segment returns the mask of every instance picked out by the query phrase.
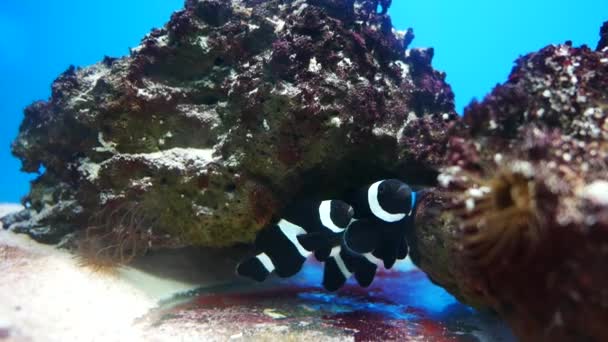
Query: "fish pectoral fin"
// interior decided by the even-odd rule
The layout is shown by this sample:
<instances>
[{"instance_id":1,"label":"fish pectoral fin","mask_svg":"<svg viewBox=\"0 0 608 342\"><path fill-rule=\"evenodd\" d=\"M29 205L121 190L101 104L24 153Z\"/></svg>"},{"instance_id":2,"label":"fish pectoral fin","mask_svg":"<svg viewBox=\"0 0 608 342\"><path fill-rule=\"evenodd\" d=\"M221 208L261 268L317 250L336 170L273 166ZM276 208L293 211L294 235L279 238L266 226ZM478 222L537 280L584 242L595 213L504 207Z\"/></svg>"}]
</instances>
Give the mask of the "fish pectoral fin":
<instances>
[{"instance_id":1,"label":"fish pectoral fin","mask_svg":"<svg viewBox=\"0 0 608 342\"><path fill-rule=\"evenodd\" d=\"M384 230L382 237L379 242L378 248L372 252L374 256L382 260L385 268L389 269L393 267L397 259L400 259L408 251L403 247L407 247L404 234L402 227L396 225Z\"/></svg>"},{"instance_id":2,"label":"fish pectoral fin","mask_svg":"<svg viewBox=\"0 0 608 342\"><path fill-rule=\"evenodd\" d=\"M402 260L406 258L408 254L409 250L405 237L402 237L399 241L399 245L397 255L397 259Z\"/></svg>"},{"instance_id":3,"label":"fish pectoral fin","mask_svg":"<svg viewBox=\"0 0 608 342\"><path fill-rule=\"evenodd\" d=\"M367 287L371 285L375 276L377 268L377 264L364 255L357 253L347 249L342 249L340 252L341 259L343 260L345 265L348 270L354 274L354 277L358 284L363 287Z\"/></svg>"},{"instance_id":4,"label":"fish pectoral fin","mask_svg":"<svg viewBox=\"0 0 608 342\"><path fill-rule=\"evenodd\" d=\"M362 287L367 287L371 285L375 276L377 269L377 264L373 263L366 259L365 259L358 263L354 276L358 284Z\"/></svg>"},{"instance_id":5,"label":"fish pectoral fin","mask_svg":"<svg viewBox=\"0 0 608 342\"><path fill-rule=\"evenodd\" d=\"M325 289L331 292L336 291L346 283L347 278L339 266L335 257L331 257L326 261L324 271L322 284Z\"/></svg>"}]
</instances>

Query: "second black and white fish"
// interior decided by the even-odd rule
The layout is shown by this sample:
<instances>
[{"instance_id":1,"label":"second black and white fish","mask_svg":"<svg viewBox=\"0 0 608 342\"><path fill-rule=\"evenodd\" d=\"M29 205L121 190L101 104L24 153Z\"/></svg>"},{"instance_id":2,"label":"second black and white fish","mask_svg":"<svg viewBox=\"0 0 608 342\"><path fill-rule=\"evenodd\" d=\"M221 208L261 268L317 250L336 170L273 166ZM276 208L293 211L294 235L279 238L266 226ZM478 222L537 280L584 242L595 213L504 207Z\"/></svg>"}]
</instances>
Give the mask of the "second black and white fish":
<instances>
[{"instance_id":1,"label":"second black and white fish","mask_svg":"<svg viewBox=\"0 0 608 342\"><path fill-rule=\"evenodd\" d=\"M415 194L407 184L396 179L380 180L355 192L349 202L353 205L355 221L364 220L347 228L343 237L354 252L363 253L374 251L382 241L386 240L385 235L393 239L394 230L403 230L405 224L407 224L412 214L415 203ZM313 232L308 234L298 236L299 241L306 249L315 251L329 247L335 247L341 245L341 239L337 239L332 235L324 234L324 232ZM401 255L404 253L396 253Z\"/></svg>"},{"instance_id":2,"label":"second black and white fish","mask_svg":"<svg viewBox=\"0 0 608 342\"><path fill-rule=\"evenodd\" d=\"M415 204L415 194L406 183L393 179L389 179L376 182L358 190L352 200L356 218L338 239L332 236L326 237L319 233L303 235L298 237L304 247L312 251L332 247L332 252L325 265L323 284L326 289L332 291L342 287L349 277L354 276L360 286L366 287L370 285L375 275L377 267L377 262L382 261L385 268L391 269L397 260L407 258L408 248L405 235L407 231L413 224L413 215Z\"/></svg>"},{"instance_id":3,"label":"second black and white fish","mask_svg":"<svg viewBox=\"0 0 608 342\"><path fill-rule=\"evenodd\" d=\"M281 219L260 231L256 237L255 246L258 254L245 260L237 266L237 274L259 281L265 280L270 273L274 272L281 277L290 277L299 272L306 259L314 252L318 260L324 260L329 257L332 248L327 243L325 247L313 251L305 249L299 241L298 236L309 234L317 234L327 240L341 235L348 226L354 214L353 208L345 202L337 200L327 200L323 201L307 200L295 203L284 210L283 214Z\"/></svg>"}]
</instances>

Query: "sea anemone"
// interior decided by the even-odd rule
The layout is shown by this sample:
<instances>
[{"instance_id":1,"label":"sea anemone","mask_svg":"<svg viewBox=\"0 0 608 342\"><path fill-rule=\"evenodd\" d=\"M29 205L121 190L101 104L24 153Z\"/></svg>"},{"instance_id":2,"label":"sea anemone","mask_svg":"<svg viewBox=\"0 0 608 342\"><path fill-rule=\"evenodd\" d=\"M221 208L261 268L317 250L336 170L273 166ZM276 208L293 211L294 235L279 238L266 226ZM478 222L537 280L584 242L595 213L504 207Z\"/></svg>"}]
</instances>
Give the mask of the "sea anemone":
<instances>
[{"instance_id":1,"label":"sea anemone","mask_svg":"<svg viewBox=\"0 0 608 342\"><path fill-rule=\"evenodd\" d=\"M454 180L460 180L463 190L454 193L454 213L461 223L457 234L459 250L467 263L477 268L498 267L524 260L530 255L534 245L540 240L543 230L543 225L538 214L536 196L537 192L533 174L533 167L529 162L516 161L511 163L503 163L490 173L486 171L482 174L492 174L489 178L462 171L454 176Z\"/></svg>"},{"instance_id":2,"label":"sea anemone","mask_svg":"<svg viewBox=\"0 0 608 342\"><path fill-rule=\"evenodd\" d=\"M89 267L96 271L112 271L118 267L128 264L136 257L144 254L152 244L152 229L156 222L147 212L141 203L124 202L106 205L102 210L91 218L91 224L83 231L82 235L77 241L76 254L81 265Z\"/></svg>"}]
</instances>

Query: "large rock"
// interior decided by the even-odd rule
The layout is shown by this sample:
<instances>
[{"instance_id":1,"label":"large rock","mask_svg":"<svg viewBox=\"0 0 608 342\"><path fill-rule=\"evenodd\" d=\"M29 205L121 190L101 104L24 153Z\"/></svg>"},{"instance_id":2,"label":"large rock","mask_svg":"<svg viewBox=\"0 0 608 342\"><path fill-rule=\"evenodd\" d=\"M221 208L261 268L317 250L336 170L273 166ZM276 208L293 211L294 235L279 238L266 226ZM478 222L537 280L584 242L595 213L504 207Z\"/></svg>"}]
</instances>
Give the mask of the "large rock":
<instances>
[{"instance_id":1,"label":"large rock","mask_svg":"<svg viewBox=\"0 0 608 342\"><path fill-rule=\"evenodd\" d=\"M608 341L608 274L605 267L608 259L608 49L594 51L585 46L577 48L567 43L548 47L519 59L507 82L498 86L480 103L473 103L465 111L463 124L453 130L446 157L446 165L439 177L441 188L425 192L419 204L416 230L413 234L413 258L434 280L468 303L493 309L508 321L523 341Z\"/></svg>"},{"instance_id":2,"label":"large rock","mask_svg":"<svg viewBox=\"0 0 608 342\"><path fill-rule=\"evenodd\" d=\"M304 195L337 196L348 188L382 177L395 176L415 184L433 184L447 144L446 126L456 118L451 89L444 81L445 75L431 69L432 49L406 50L413 34L395 31L386 12L391 1L356 0L262 1L188 0L184 10L175 13L164 28L153 30L127 58L109 58L86 68L70 68L53 83L51 100L29 105L12 151L22 161L24 172L44 171L24 201L26 211L3 220L10 229L28 233L41 241L56 242L69 233L89 226L85 235L98 236L97 246L118 245L116 253L140 251L144 248L188 245L223 246L251 242L255 235L288 201Z\"/></svg>"}]
</instances>

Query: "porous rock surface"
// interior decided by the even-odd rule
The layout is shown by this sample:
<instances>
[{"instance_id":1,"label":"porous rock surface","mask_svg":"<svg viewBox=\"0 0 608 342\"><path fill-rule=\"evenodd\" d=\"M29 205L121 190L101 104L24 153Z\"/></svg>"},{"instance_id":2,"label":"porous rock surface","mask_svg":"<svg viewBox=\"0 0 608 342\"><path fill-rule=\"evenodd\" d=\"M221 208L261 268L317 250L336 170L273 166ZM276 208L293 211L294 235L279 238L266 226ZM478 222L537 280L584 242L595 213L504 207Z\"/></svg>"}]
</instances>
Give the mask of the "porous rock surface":
<instances>
[{"instance_id":1,"label":"porous rock surface","mask_svg":"<svg viewBox=\"0 0 608 342\"><path fill-rule=\"evenodd\" d=\"M493 309L508 321L520 339L527 341L608 341L608 274L605 267L608 261L608 49L601 44L595 51L586 46L574 47L568 42L561 45L552 45L518 59L507 82L498 86L480 103L474 102L465 111L462 126L453 130L446 157L447 165L439 176L441 187L425 193L418 204L417 231L413 234L413 258L433 279L468 303Z\"/></svg>"},{"instance_id":2,"label":"porous rock surface","mask_svg":"<svg viewBox=\"0 0 608 342\"><path fill-rule=\"evenodd\" d=\"M126 58L109 58L89 67L68 69L53 83L51 99L29 105L12 150L27 172L43 171L24 200L27 210L3 219L6 228L30 234L39 241L56 242L67 234L87 225L122 224L129 220L145 221L149 228L132 234L146 234L146 243L157 247L186 245L223 246L251 242L256 234L288 201L304 195L337 196L344 190L381 177L396 176L415 184L433 184L447 141L446 127L456 118L451 89L444 81L445 75L431 68L432 49L407 49L413 33L395 31L386 12L391 1L353 0L232 0L187 0L184 9L175 13L163 28L153 30Z\"/></svg>"}]
</instances>

